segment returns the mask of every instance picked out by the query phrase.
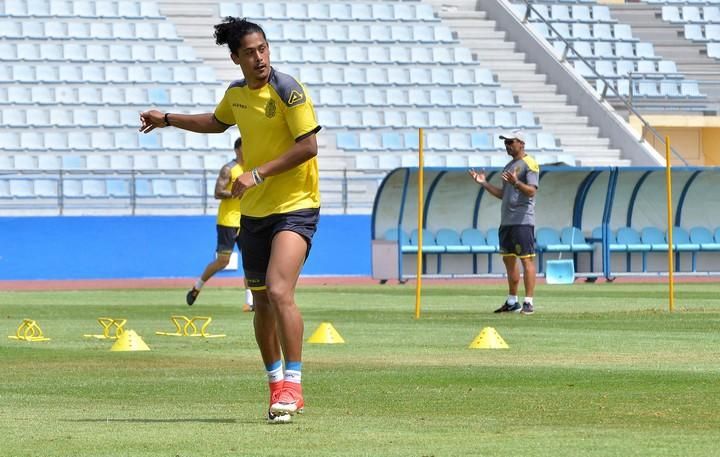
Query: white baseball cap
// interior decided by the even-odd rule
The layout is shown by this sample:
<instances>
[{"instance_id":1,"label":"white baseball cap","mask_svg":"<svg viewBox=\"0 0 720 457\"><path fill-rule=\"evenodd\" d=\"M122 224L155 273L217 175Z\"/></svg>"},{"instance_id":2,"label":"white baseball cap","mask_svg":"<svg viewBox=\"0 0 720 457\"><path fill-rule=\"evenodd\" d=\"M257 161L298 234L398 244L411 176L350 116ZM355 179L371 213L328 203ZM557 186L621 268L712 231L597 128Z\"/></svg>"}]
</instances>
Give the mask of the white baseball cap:
<instances>
[{"instance_id":1,"label":"white baseball cap","mask_svg":"<svg viewBox=\"0 0 720 457\"><path fill-rule=\"evenodd\" d=\"M526 142L526 139L525 134L522 130L518 129L516 129L509 133L504 134L499 136L500 139L507 140L518 140L524 143Z\"/></svg>"}]
</instances>

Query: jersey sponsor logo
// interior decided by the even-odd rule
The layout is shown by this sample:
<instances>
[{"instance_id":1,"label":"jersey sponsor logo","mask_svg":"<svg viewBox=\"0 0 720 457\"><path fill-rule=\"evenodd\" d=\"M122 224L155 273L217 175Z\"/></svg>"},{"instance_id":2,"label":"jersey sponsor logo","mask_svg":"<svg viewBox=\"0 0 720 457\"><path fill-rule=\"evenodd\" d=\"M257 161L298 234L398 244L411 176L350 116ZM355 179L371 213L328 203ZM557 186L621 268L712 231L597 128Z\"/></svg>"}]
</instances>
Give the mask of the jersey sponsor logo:
<instances>
[{"instance_id":1,"label":"jersey sponsor logo","mask_svg":"<svg viewBox=\"0 0 720 457\"><path fill-rule=\"evenodd\" d=\"M287 102L288 106L293 106L300 103L305 100L304 99L304 95L296 90L292 90L290 94Z\"/></svg>"},{"instance_id":2,"label":"jersey sponsor logo","mask_svg":"<svg viewBox=\"0 0 720 457\"><path fill-rule=\"evenodd\" d=\"M268 118L272 118L275 116L276 112L276 104L274 100L270 99L267 103L265 107L265 116Z\"/></svg>"},{"instance_id":3,"label":"jersey sponsor logo","mask_svg":"<svg viewBox=\"0 0 720 457\"><path fill-rule=\"evenodd\" d=\"M237 108L246 109L248 108L247 105L240 103L232 103L232 106Z\"/></svg>"}]
</instances>

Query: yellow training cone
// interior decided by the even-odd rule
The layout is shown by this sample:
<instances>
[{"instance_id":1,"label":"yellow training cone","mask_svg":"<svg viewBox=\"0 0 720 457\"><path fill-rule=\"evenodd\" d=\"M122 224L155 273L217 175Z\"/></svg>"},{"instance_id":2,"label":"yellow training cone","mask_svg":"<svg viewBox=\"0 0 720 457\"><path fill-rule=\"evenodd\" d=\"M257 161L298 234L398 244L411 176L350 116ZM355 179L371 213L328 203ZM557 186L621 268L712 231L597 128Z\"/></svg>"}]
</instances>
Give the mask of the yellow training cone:
<instances>
[{"instance_id":1,"label":"yellow training cone","mask_svg":"<svg viewBox=\"0 0 720 457\"><path fill-rule=\"evenodd\" d=\"M338 344L346 342L330 323L321 323L320 325L307 341L308 343L329 344Z\"/></svg>"},{"instance_id":2,"label":"yellow training cone","mask_svg":"<svg viewBox=\"0 0 720 457\"><path fill-rule=\"evenodd\" d=\"M475 349L499 349L510 348L504 340L493 327L484 327L477 337L473 340L469 347Z\"/></svg>"},{"instance_id":3,"label":"yellow training cone","mask_svg":"<svg viewBox=\"0 0 720 457\"><path fill-rule=\"evenodd\" d=\"M110 349L112 351L149 351L150 349L140 336L133 330L127 330L122 333Z\"/></svg>"}]
</instances>

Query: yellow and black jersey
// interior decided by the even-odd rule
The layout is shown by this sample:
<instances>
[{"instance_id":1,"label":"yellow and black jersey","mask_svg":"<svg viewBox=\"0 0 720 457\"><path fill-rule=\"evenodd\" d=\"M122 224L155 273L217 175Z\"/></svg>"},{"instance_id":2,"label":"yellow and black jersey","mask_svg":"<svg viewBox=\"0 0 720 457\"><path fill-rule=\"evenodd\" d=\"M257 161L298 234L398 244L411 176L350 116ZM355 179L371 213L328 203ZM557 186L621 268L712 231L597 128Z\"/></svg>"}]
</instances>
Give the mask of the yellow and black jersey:
<instances>
[{"instance_id":1,"label":"yellow and black jersey","mask_svg":"<svg viewBox=\"0 0 720 457\"><path fill-rule=\"evenodd\" d=\"M243 140L244 169L251 170L284 154L298 141L318 132L322 128L318 125L312 102L303 85L291 76L271 69L268 84L257 90L250 89L245 80L232 82L213 113L218 121L227 125L237 125ZM239 202L243 214L254 217L263 217L267 215L320 207L317 158L312 159L281 174L267 178L264 183L248 190Z\"/></svg>"},{"instance_id":2,"label":"yellow and black jersey","mask_svg":"<svg viewBox=\"0 0 720 457\"><path fill-rule=\"evenodd\" d=\"M230 198L228 199L222 199L218 208L217 223L219 225L229 227L240 227L240 217L241 213L240 208L240 199L234 198ZM231 175L229 181L224 190L231 191L233 182L244 172L243 167L234 160L223 166L230 168Z\"/></svg>"}]
</instances>

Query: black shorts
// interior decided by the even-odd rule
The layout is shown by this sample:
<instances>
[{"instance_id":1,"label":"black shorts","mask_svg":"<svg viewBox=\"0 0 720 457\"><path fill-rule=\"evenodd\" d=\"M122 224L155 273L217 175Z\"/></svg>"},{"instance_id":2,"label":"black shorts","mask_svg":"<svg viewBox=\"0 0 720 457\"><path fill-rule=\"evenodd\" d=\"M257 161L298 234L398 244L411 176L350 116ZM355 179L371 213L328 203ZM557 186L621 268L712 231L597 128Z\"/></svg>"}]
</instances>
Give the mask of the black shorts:
<instances>
[{"instance_id":1,"label":"black shorts","mask_svg":"<svg viewBox=\"0 0 720 457\"><path fill-rule=\"evenodd\" d=\"M220 225L216 225L217 235L217 242L216 253L218 254L231 255L235 245L237 244L239 252L241 249L239 234L239 227L232 227Z\"/></svg>"},{"instance_id":2,"label":"black shorts","mask_svg":"<svg viewBox=\"0 0 720 457\"><path fill-rule=\"evenodd\" d=\"M242 260L245 278L248 287L255 290L261 290L265 288L266 274L270 257L272 241L275 235L281 231L292 231L302 236L307 243L306 258L309 254L313 235L315 234L319 218L319 209L303 209L287 213L275 214L259 218L242 215L240 235L242 250Z\"/></svg>"},{"instance_id":3,"label":"black shorts","mask_svg":"<svg viewBox=\"0 0 720 457\"><path fill-rule=\"evenodd\" d=\"M508 225L499 227L499 236L500 254L504 256L514 256L522 258L535 256L535 247L534 226L530 225Z\"/></svg>"}]
</instances>

